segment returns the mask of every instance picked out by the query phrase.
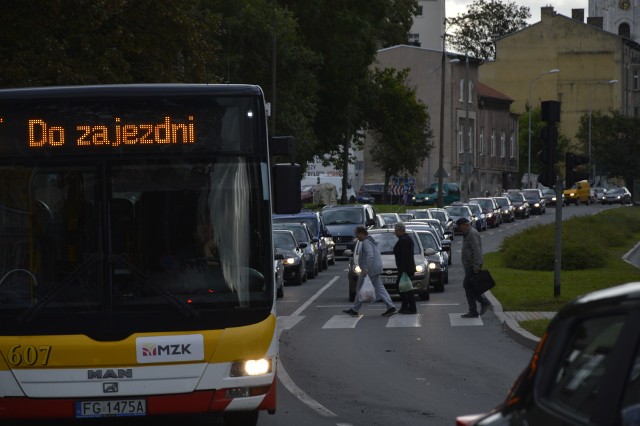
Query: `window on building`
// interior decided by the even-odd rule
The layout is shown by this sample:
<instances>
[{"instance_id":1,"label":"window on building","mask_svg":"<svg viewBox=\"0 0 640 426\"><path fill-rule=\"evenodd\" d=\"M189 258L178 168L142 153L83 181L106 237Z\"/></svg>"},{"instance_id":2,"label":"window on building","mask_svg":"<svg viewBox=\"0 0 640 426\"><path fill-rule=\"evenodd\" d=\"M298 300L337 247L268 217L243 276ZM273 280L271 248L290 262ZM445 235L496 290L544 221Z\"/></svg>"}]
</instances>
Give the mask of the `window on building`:
<instances>
[{"instance_id":1,"label":"window on building","mask_svg":"<svg viewBox=\"0 0 640 426\"><path fill-rule=\"evenodd\" d=\"M500 144L500 157L503 158L506 156L506 135L504 130L501 131Z\"/></svg>"},{"instance_id":2,"label":"window on building","mask_svg":"<svg viewBox=\"0 0 640 426\"><path fill-rule=\"evenodd\" d=\"M496 148L495 129L492 129L491 132L490 151L491 156L495 156L496 154Z\"/></svg>"},{"instance_id":3,"label":"window on building","mask_svg":"<svg viewBox=\"0 0 640 426\"><path fill-rule=\"evenodd\" d=\"M467 98L469 103L472 104L473 102L473 98L472 94L474 85L473 86L473 81L469 81L468 90L468 96Z\"/></svg>"},{"instance_id":4,"label":"window on building","mask_svg":"<svg viewBox=\"0 0 640 426\"><path fill-rule=\"evenodd\" d=\"M460 82L460 89L459 91L460 95L459 102L464 102L464 84L465 80L463 79L461 79Z\"/></svg>"},{"instance_id":5,"label":"window on building","mask_svg":"<svg viewBox=\"0 0 640 426\"><path fill-rule=\"evenodd\" d=\"M415 33L411 33L409 34L408 35L408 42L410 45L417 46L419 47L420 45L419 34Z\"/></svg>"},{"instance_id":6,"label":"window on building","mask_svg":"<svg viewBox=\"0 0 640 426\"><path fill-rule=\"evenodd\" d=\"M511 130L510 137L510 158L515 158L515 153L516 149L515 142L515 134L513 130Z\"/></svg>"},{"instance_id":7,"label":"window on building","mask_svg":"<svg viewBox=\"0 0 640 426\"><path fill-rule=\"evenodd\" d=\"M480 128L479 137L479 148L478 146L479 151L479 155L484 155L484 150L485 152L484 145L484 127L482 127Z\"/></svg>"},{"instance_id":8,"label":"window on building","mask_svg":"<svg viewBox=\"0 0 640 426\"><path fill-rule=\"evenodd\" d=\"M631 34L630 27L628 23L622 23L618 28L618 35L619 35L626 38L631 38Z\"/></svg>"},{"instance_id":9,"label":"window on building","mask_svg":"<svg viewBox=\"0 0 640 426\"><path fill-rule=\"evenodd\" d=\"M640 83L639 81L640 77L640 73L638 69L635 69L633 73L633 89L635 90L639 90L640 88Z\"/></svg>"},{"instance_id":10,"label":"window on building","mask_svg":"<svg viewBox=\"0 0 640 426\"><path fill-rule=\"evenodd\" d=\"M464 129L464 121L460 119L458 129L458 151L459 153L463 153L464 149L463 141Z\"/></svg>"},{"instance_id":11,"label":"window on building","mask_svg":"<svg viewBox=\"0 0 640 426\"><path fill-rule=\"evenodd\" d=\"M416 17L422 17L423 15L423 6L419 4L417 10Z\"/></svg>"}]
</instances>

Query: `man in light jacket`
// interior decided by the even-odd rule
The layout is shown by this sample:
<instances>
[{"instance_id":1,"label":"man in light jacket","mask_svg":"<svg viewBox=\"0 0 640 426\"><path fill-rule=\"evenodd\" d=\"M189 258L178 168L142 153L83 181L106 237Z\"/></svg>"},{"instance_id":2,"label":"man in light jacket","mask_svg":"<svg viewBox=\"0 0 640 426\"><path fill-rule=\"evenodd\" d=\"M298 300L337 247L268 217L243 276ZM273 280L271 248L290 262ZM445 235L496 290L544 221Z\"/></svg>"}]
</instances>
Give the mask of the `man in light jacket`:
<instances>
[{"instance_id":1,"label":"man in light jacket","mask_svg":"<svg viewBox=\"0 0 640 426\"><path fill-rule=\"evenodd\" d=\"M361 242L361 246L358 259L358 264L361 270L358 280L356 291L356 300L351 308L342 312L352 316L358 316L358 313L363 303L360 299L359 293L364 283L365 277L369 277L372 282L376 296L376 300L379 299L385 303L387 309L381 316L390 316L398 312L397 311L386 289L385 289L380 276L383 271L383 265L381 255L377 243L369 234L365 226L357 226L355 229L355 237Z\"/></svg>"},{"instance_id":2,"label":"man in light jacket","mask_svg":"<svg viewBox=\"0 0 640 426\"><path fill-rule=\"evenodd\" d=\"M475 318L486 311L491 304L488 299L478 292L475 287L471 285L471 278L480 271L483 263L483 258L481 238L479 232L472 226L468 219L462 217L455 222L464 235L461 254L461 261L465 271L463 286L469 307L469 311L466 314L460 315L464 318ZM477 303L481 304L481 310L478 314Z\"/></svg>"}]
</instances>

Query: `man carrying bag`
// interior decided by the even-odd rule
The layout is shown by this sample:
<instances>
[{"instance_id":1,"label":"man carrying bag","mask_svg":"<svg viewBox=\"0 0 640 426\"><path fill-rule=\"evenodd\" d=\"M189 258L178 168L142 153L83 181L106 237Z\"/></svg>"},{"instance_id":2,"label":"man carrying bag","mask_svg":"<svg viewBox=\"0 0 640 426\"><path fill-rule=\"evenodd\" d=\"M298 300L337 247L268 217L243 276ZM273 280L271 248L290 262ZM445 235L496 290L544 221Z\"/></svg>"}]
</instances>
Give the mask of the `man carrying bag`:
<instances>
[{"instance_id":1,"label":"man carrying bag","mask_svg":"<svg viewBox=\"0 0 640 426\"><path fill-rule=\"evenodd\" d=\"M473 278L480 273L483 262L482 246L481 239L479 232L473 227L468 219L462 217L455 222L463 234L463 240L461 258L465 273L463 284L469 308L468 312L462 315L462 318L476 318L485 312L491 305L488 299L483 295L473 281ZM476 303L480 303L481 309L479 314Z\"/></svg>"}]
</instances>

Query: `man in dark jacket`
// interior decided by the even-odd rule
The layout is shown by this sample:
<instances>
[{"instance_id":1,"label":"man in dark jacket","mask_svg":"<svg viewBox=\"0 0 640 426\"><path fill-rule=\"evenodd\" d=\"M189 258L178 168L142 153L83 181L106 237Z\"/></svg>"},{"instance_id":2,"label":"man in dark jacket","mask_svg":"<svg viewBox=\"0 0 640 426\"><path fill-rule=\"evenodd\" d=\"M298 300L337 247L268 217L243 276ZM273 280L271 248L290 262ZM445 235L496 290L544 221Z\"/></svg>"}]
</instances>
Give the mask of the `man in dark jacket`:
<instances>
[{"instance_id":1,"label":"man in dark jacket","mask_svg":"<svg viewBox=\"0 0 640 426\"><path fill-rule=\"evenodd\" d=\"M396 283L402 302L399 314L416 314L417 310L415 300L415 296L413 290L408 292L399 292L399 286L400 278L404 272L410 277L414 276L416 268L414 257L414 244L412 238L406 233L406 229L404 223L400 222L394 225L395 235L399 238L394 247L394 254L398 273Z\"/></svg>"}]
</instances>

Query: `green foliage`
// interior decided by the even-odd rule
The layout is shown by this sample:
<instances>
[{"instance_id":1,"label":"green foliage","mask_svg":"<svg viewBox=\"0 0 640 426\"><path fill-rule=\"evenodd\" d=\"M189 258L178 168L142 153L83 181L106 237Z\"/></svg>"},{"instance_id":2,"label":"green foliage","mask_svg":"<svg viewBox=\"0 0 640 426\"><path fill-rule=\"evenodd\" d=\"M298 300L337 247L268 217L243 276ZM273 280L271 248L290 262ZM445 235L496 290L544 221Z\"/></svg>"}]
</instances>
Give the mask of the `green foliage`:
<instances>
[{"instance_id":1,"label":"green foliage","mask_svg":"<svg viewBox=\"0 0 640 426\"><path fill-rule=\"evenodd\" d=\"M471 56L482 59L491 60L495 58L495 40L526 27L527 21L531 16L529 8L525 6L519 6L514 2L503 2L499 0L474 0L467 8L466 12L455 17L446 19L446 26L455 28L451 34L447 34L447 43L459 52L469 52Z\"/></svg>"},{"instance_id":2,"label":"green foliage","mask_svg":"<svg viewBox=\"0 0 640 426\"><path fill-rule=\"evenodd\" d=\"M611 249L624 246L628 244L634 233L640 232L640 210L622 208L609 210L594 216L579 216L563 221L562 228L562 245L561 264L562 270L566 271L591 269L605 266L610 260ZM522 232L504 239L500 250L506 267L516 269L526 270L553 271L555 267L555 223L545 225L540 225L526 229Z\"/></svg>"},{"instance_id":3,"label":"green foliage","mask_svg":"<svg viewBox=\"0 0 640 426\"><path fill-rule=\"evenodd\" d=\"M504 240L501 251L484 254L484 266L491 271L498 284L490 291L500 302L504 311L558 311L563 305L579 296L597 290L638 280L640 275L637 267L626 262L621 258L640 241L640 208L617 208L607 210L596 215L573 218L563 222L563 239L562 270L557 284L554 269L540 270L513 267L510 263L515 256L507 251L520 249L527 250L528 264L538 264L550 254L555 252L553 245L554 235L548 230L551 226L538 226ZM590 250L592 245L602 245L605 249L598 256L588 260L588 268L570 269L565 268L565 242L568 237L571 241L571 247L566 249L569 253ZM521 321L521 326L535 335L541 336L549 320ZM525 266L522 258L517 256L520 266ZM573 263L577 259L582 257L573 255ZM568 232L575 233L571 238L567 236ZM556 284L560 294L556 296ZM595 238L591 238L590 234L595 234ZM578 262L583 266L585 262Z\"/></svg>"}]
</instances>

